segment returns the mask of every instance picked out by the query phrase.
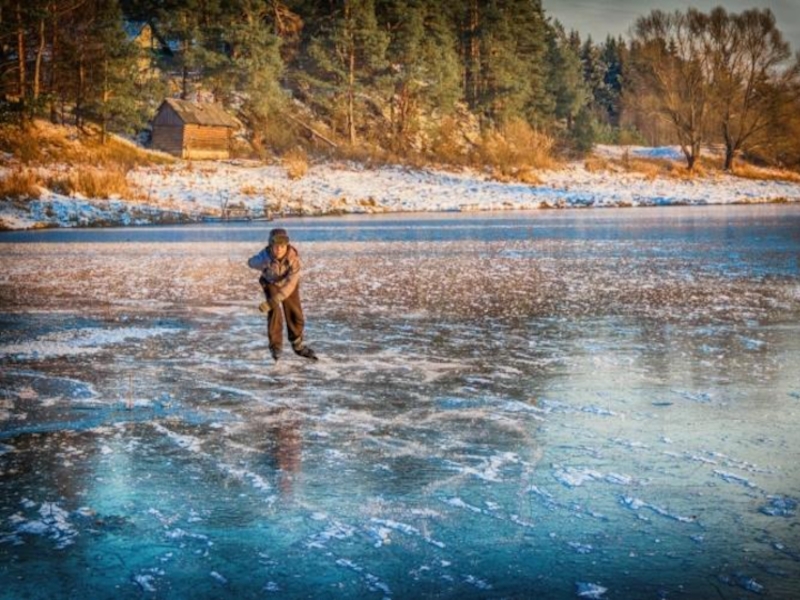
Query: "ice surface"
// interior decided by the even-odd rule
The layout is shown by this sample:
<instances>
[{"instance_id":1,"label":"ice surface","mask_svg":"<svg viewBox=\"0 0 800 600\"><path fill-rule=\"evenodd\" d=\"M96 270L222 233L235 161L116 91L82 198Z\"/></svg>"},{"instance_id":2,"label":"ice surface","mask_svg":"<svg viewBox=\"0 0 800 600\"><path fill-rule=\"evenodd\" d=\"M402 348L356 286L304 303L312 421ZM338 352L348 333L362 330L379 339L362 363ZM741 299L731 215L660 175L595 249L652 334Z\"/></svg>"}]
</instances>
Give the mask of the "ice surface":
<instances>
[{"instance_id":1,"label":"ice surface","mask_svg":"<svg viewBox=\"0 0 800 600\"><path fill-rule=\"evenodd\" d=\"M601 599L608 590L608 588L592 583L584 582L580 582L576 584L577 586L577 596L581 598L597 599Z\"/></svg>"},{"instance_id":2,"label":"ice surface","mask_svg":"<svg viewBox=\"0 0 800 600\"><path fill-rule=\"evenodd\" d=\"M164 230L81 233L55 244L39 233L0 244L4 267L0 288L0 597L317 598L797 598L800 594L800 530L797 526L800 470L796 446L800 391L800 211L788 206L486 217L411 220L297 220L289 223L307 268L302 288L310 343L322 358L315 364L290 355L275 367L269 357L257 283L243 261L260 247L251 228L196 228L171 241ZM43 281L41 264L61 265Z\"/></svg>"}]
</instances>

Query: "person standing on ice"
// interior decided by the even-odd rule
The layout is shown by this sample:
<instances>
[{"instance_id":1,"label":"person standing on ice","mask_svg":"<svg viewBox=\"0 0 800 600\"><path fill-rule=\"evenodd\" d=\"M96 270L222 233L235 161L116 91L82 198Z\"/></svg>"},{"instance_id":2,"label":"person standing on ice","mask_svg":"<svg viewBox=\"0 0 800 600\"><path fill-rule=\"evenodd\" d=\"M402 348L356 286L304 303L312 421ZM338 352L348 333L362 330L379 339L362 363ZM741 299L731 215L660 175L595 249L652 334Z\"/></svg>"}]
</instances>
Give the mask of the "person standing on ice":
<instances>
[{"instance_id":1,"label":"person standing on ice","mask_svg":"<svg viewBox=\"0 0 800 600\"><path fill-rule=\"evenodd\" d=\"M259 305L259 310L267 314L269 346L272 357L276 362L281 357L283 342L283 321L285 316L288 338L295 353L302 357L317 361L316 353L304 343L303 337L304 329L304 319L299 290L301 263L297 249L289 243L289 237L287 231L281 227L270 230L268 246L247 261L249 267L261 271L259 282L265 294L266 300Z\"/></svg>"}]
</instances>

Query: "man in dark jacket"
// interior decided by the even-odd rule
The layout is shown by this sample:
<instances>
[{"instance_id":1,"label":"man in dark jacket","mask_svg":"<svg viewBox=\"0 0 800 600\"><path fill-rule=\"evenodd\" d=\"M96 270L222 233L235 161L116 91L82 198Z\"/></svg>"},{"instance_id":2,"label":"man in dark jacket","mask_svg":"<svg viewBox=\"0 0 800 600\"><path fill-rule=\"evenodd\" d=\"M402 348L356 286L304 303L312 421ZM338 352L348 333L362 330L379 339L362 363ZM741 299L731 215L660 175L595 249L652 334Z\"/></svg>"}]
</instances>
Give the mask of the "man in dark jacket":
<instances>
[{"instance_id":1,"label":"man in dark jacket","mask_svg":"<svg viewBox=\"0 0 800 600\"><path fill-rule=\"evenodd\" d=\"M272 357L276 362L281 355L283 342L283 319L285 314L288 338L295 352L300 356L317 361L317 357L312 349L305 345L303 340L304 320L299 291L301 263L297 249L289 243L289 238L285 229L277 228L270 231L269 245L248 260L248 267L262 271L259 282L264 291L266 300L259 305L259 310L267 314L269 346Z\"/></svg>"}]
</instances>

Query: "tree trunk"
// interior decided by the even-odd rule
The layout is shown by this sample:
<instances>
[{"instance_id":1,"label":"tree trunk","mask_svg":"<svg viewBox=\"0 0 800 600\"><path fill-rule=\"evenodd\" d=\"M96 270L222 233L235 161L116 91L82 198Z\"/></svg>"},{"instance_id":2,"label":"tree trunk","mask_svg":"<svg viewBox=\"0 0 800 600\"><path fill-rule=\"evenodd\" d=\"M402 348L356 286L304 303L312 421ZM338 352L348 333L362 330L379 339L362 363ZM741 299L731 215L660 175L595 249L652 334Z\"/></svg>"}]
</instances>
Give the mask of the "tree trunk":
<instances>
[{"instance_id":1,"label":"tree trunk","mask_svg":"<svg viewBox=\"0 0 800 600\"><path fill-rule=\"evenodd\" d=\"M477 106L479 93L480 60L479 29L479 9L477 0L470 0L466 22L463 34L465 38L463 46L464 50L464 91L468 106L473 109Z\"/></svg>"},{"instance_id":2,"label":"tree trunk","mask_svg":"<svg viewBox=\"0 0 800 600\"><path fill-rule=\"evenodd\" d=\"M33 97L34 101L38 100L40 93L41 65L46 45L45 32L45 18L40 18L38 30L39 43L36 52L33 80Z\"/></svg>"},{"instance_id":3,"label":"tree trunk","mask_svg":"<svg viewBox=\"0 0 800 600\"><path fill-rule=\"evenodd\" d=\"M86 73L83 58L81 55L78 62L78 88L76 96L75 110L76 126L79 130L83 127L83 105L86 77Z\"/></svg>"},{"instance_id":4,"label":"tree trunk","mask_svg":"<svg viewBox=\"0 0 800 600\"><path fill-rule=\"evenodd\" d=\"M108 60L106 59L103 64L104 79L103 84L101 119L101 136L100 141L101 145L105 145L107 140L108 122L108 104L111 94L108 83Z\"/></svg>"},{"instance_id":5,"label":"tree trunk","mask_svg":"<svg viewBox=\"0 0 800 600\"><path fill-rule=\"evenodd\" d=\"M697 143L692 139L687 139L686 135L681 141L680 146L686 160L687 168L690 172L693 171L698 156Z\"/></svg>"},{"instance_id":6,"label":"tree trunk","mask_svg":"<svg viewBox=\"0 0 800 600\"><path fill-rule=\"evenodd\" d=\"M26 55L25 34L24 21L22 11L21 1L17 0L16 5L17 31L17 48L18 70L18 95L23 103L26 96Z\"/></svg>"},{"instance_id":7,"label":"tree trunk","mask_svg":"<svg viewBox=\"0 0 800 600\"><path fill-rule=\"evenodd\" d=\"M392 105L392 145L394 150L398 150L405 147L405 137L408 126L408 122L410 111L410 105L411 101L410 96L409 85L404 82L398 85L394 95Z\"/></svg>"},{"instance_id":8,"label":"tree trunk","mask_svg":"<svg viewBox=\"0 0 800 600\"><path fill-rule=\"evenodd\" d=\"M182 68L181 87L181 100L188 100L188 70L185 66Z\"/></svg>"},{"instance_id":9,"label":"tree trunk","mask_svg":"<svg viewBox=\"0 0 800 600\"><path fill-rule=\"evenodd\" d=\"M186 64L186 62L190 48L190 43L185 40L181 42L182 63L181 72L181 100L188 100L189 90L189 69Z\"/></svg>"},{"instance_id":10,"label":"tree trunk","mask_svg":"<svg viewBox=\"0 0 800 600\"><path fill-rule=\"evenodd\" d=\"M725 146L725 156L723 169L726 173L732 171L736 150L735 144L733 140L726 122L724 128L723 135Z\"/></svg>"},{"instance_id":11,"label":"tree trunk","mask_svg":"<svg viewBox=\"0 0 800 600\"><path fill-rule=\"evenodd\" d=\"M354 114L355 110L354 103L355 89L355 50L352 46L350 50L348 72L348 97L347 116L349 141L351 145L354 145L356 141L355 128L355 118Z\"/></svg>"},{"instance_id":12,"label":"tree trunk","mask_svg":"<svg viewBox=\"0 0 800 600\"><path fill-rule=\"evenodd\" d=\"M56 98L60 91L56 89L58 83L56 74L57 70L56 66L58 58L58 40L57 9L55 2L50 4L52 23L51 51L50 61L51 67L49 72L50 76L48 86L51 94L50 107L50 121L55 124L59 122L58 115L57 101Z\"/></svg>"},{"instance_id":13,"label":"tree trunk","mask_svg":"<svg viewBox=\"0 0 800 600\"><path fill-rule=\"evenodd\" d=\"M352 21L351 8L351 3L345 0L344 11L344 20L347 31L348 74L347 91L347 120L348 136L350 145L354 145L356 140L355 129L355 79L356 53L355 27Z\"/></svg>"},{"instance_id":14,"label":"tree trunk","mask_svg":"<svg viewBox=\"0 0 800 600\"><path fill-rule=\"evenodd\" d=\"M724 164L723 170L726 172L731 172L733 169L733 165L735 157L735 151L733 147L727 144L726 144Z\"/></svg>"}]
</instances>

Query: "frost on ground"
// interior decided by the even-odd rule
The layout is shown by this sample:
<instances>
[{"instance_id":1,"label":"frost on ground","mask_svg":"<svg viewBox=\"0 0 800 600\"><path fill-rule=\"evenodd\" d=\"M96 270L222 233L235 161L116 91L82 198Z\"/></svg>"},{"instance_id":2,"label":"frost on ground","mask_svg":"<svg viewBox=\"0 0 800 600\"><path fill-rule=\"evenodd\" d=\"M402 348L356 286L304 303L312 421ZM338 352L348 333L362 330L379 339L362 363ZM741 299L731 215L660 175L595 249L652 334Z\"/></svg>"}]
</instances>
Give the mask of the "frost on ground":
<instances>
[{"instance_id":1,"label":"frost on ground","mask_svg":"<svg viewBox=\"0 0 800 600\"><path fill-rule=\"evenodd\" d=\"M256 276L243 263L259 246L248 241L125 242L126 231L100 241L4 243L0 303L0 567L7 592L18 597L179 597L402 598L704 598L752 595L789 600L800 595L800 534L796 525L800 471L794 450L798 423L800 336L797 212L793 207L668 209L657 213L667 224L644 235L641 217L622 211L600 223L577 216L520 223L464 221L461 237L413 226L397 241L343 241L301 221L293 223L307 270L302 289L310 342L323 358L316 364L291 356L276 367L269 359ZM373 221L349 226L380 227Z\"/></svg>"},{"instance_id":2,"label":"frost on ground","mask_svg":"<svg viewBox=\"0 0 800 600\"><path fill-rule=\"evenodd\" d=\"M127 178L140 197L100 200L65 196L48 191L39 199L22 204L0 200L0 225L6 229L108 225L134 225L219 218L225 209L236 208L238 216L402 213L413 212L462 212L511 211L547 208L623 207L780 203L800 203L800 183L776 179L753 180L726 174L690 178L655 177L618 168L588 169L583 162L569 163L560 169L538 173L541 183L498 182L476 171L451 172L390 166L371 169L359 165L329 162L312 165L306 175L298 180L289 178L283 167L252 161L203 161L134 169ZM599 146L595 152L599 157L618 159L625 152L636 158L653 158L683 161L679 149L672 147L649 148Z\"/></svg>"}]
</instances>

